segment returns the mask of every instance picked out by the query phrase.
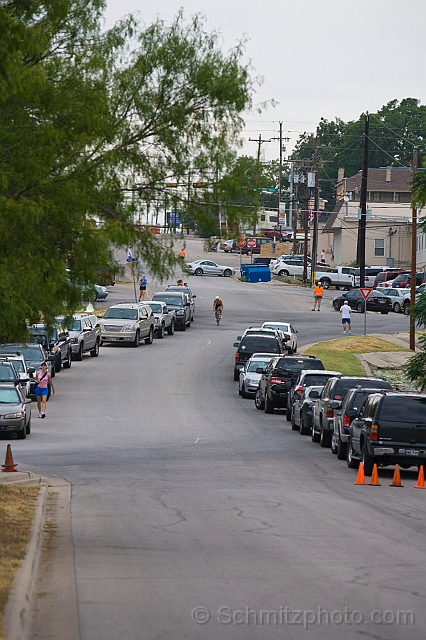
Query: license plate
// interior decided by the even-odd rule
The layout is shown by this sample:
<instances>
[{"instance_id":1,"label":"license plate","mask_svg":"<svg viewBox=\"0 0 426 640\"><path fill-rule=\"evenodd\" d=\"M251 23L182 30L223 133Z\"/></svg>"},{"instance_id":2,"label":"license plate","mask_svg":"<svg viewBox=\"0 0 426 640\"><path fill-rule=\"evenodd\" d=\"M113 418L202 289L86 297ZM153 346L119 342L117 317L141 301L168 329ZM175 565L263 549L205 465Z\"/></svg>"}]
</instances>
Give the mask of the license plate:
<instances>
[{"instance_id":1,"label":"license plate","mask_svg":"<svg viewBox=\"0 0 426 640\"><path fill-rule=\"evenodd\" d=\"M419 456L419 451L417 450L406 449L406 455L417 456Z\"/></svg>"},{"instance_id":2,"label":"license plate","mask_svg":"<svg viewBox=\"0 0 426 640\"><path fill-rule=\"evenodd\" d=\"M118 338L114 337L109 338L110 341L118 341Z\"/></svg>"}]
</instances>

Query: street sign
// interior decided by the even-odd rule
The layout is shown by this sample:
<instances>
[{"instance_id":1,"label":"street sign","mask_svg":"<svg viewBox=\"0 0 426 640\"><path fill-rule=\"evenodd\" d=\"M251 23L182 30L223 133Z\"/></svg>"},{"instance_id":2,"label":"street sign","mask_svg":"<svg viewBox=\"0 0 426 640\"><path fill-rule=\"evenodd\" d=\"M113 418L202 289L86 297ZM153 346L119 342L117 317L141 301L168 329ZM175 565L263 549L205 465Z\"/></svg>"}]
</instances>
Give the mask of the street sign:
<instances>
[{"instance_id":1,"label":"street sign","mask_svg":"<svg viewBox=\"0 0 426 640\"><path fill-rule=\"evenodd\" d=\"M246 246L246 242L244 238L243 238L239 240L238 245L239 248L244 248Z\"/></svg>"},{"instance_id":2,"label":"street sign","mask_svg":"<svg viewBox=\"0 0 426 640\"><path fill-rule=\"evenodd\" d=\"M253 248L256 247L256 240L255 238L251 238L247 240L247 245L249 248Z\"/></svg>"},{"instance_id":3,"label":"street sign","mask_svg":"<svg viewBox=\"0 0 426 640\"><path fill-rule=\"evenodd\" d=\"M361 295L363 296L364 300L366 300L371 292L372 290L372 288L360 288Z\"/></svg>"}]
</instances>

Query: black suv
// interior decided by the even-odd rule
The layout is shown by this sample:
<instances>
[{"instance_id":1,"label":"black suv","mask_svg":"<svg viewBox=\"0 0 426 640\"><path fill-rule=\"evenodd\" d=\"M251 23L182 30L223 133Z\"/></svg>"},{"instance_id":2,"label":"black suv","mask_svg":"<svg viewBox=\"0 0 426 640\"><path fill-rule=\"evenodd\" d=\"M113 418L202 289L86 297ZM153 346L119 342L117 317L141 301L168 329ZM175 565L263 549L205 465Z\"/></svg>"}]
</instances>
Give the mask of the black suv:
<instances>
[{"instance_id":1,"label":"black suv","mask_svg":"<svg viewBox=\"0 0 426 640\"><path fill-rule=\"evenodd\" d=\"M351 427L351 432L347 450L347 463L350 468L356 468L362 459L364 466L365 475L371 475L374 463L380 466L398 464L403 468L414 466L426 465L426 396L412 394L408 395L398 392L379 392L369 396L365 402L358 417L353 420Z\"/></svg>"},{"instance_id":2,"label":"black suv","mask_svg":"<svg viewBox=\"0 0 426 640\"><path fill-rule=\"evenodd\" d=\"M330 378L324 387L320 397L315 405L313 418L312 437L312 442L320 442L321 447L330 447L331 438L334 428L334 420L335 410L339 409L349 390L356 387L384 389L392 389L391 385L385 380L376 378L345 376Z\"/></svg>"},{"instance_id":3,"label":"black suv","mask_svg":"<svg viewBox=\"0 0 426 640\"><path fill-rule=\"evenodd\" d=\"M260 380L259 384L255 397L255 404L257 409L264 409L265 413L273 413L275 408L283 408L287 407L288 395L300 371L304 369L319 370L324 370L324 365L320 360L313 356L302 357L290 356L274 357L267 367Z\"/></svg>"},{"instance_id":4,"label":"black suv","mask_svg":"<svg viewBox=\"0 0 426 640\"><path fill-rule=\"evenodd\" d=\"M235 342L233 346L237 348L235 355L234 370L234 381L239 381L239 374L241 369L254 353L268 353L280 355L283 353L283 348L281 340L275 336L267 335L258 334L243 336L239 342Z\"/></svg>"},{"instance_id":5,"label":"black suv","mask_svg":"<svg viewBox=\"0 0 426 640\"><path fill-rule=\"evenodd\" d=\"M35 342L40 344L51 354L55 356L55 371L59 372L62 367L70 369L72 361L72 349L70 337L67 329L58 324L54 326L49 330L45 324L37 324L28 327L28 331L32 336Z\"/></svg>"},{"instance_id":6,"label":"black suv","mask_svg":"<svg viewBox=\"0 0 426 640\"><path fill-rule=\"evenodd\" d=\"M191 317L191 306L189 297L187 293L183 292L165 291L167 292L158 292L153 295L152 301L163 301L167 306L169 310L175 310L176 314L175 321L175 327L183 331L190 327Z\"/></svg>"}]
</instances>

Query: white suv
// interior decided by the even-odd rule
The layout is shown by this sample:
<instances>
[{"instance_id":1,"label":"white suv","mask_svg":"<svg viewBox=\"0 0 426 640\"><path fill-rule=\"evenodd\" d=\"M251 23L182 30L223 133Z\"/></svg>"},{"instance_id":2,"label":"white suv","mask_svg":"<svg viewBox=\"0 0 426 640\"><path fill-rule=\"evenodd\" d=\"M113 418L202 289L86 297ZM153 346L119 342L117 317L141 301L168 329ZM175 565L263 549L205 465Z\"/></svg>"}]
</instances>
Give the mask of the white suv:
<instances>
[{"instance_id":1,"label":"white suv","mask_svg":"<svg viewBox=\"0 0 426 640\"><path fill-rule=\"evenodd\" d=\"M140 303L121 303L109 307L103 316L99 316L101 329L101 342L113 342L130 343L137 348L142 337L146 344L152 344L154 331L154 319L152 311L148 304Z\"/></svg>"}]
</instances>

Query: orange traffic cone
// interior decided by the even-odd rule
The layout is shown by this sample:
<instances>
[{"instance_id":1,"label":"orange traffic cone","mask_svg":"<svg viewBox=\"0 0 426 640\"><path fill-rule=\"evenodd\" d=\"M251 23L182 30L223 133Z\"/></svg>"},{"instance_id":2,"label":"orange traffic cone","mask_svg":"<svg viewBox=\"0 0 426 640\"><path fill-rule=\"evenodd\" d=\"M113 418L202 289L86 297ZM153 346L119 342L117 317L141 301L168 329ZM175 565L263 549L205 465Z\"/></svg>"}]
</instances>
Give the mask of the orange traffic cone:
<instances>
[{"instance_id":1,"label":"orange traffic cone","mask_svg":"<svg viewBox=\"0 0 426 640\"><path fill-rule=\"evenodd\" d=\"M12 454L11 445L9 444L8 443L6 451L5 462L2 466L2 471L5 472L17 472L17 465L14 463Z\"/></svg>"},{"instance_id":2,"label":"orange traffic cone","mask_svg":"<svg viewBox=\"0 0 426 640\"><path fill-rule=\"evenodd\" d=\"M369 486L380 486L378 475L378 470L376 462L373 467L373 468L370 481Z\"/></svg>"},{"instance_id":3,"label":"orange traffic cone","mask_svg":"<svg viewBox=\"0 0 426 640\"><path fill-rule=\"evenodd\" d=\"M415 488L420 488L425 489L424 473L424 469L422 464L419 469L419 471L417 483L415 486Z\"/></svg>"},{"instance_id":4,"label":"orange traffic cone","mask_svg":"<svg viewBox=\"0 0 426 640\"><path fill-rule=\"evenodd\" d=\"M365 485L365 481L364 468L363 462L360 462L359 464L357 478L354 484L359 485Z\"/></svg>"},{"instance_id":5,"label":"orange traffic cone","mask_svg":"<svg viewBox=\"0 0 426 640\"><path fill-rule=\"evenodd\" d=\"M401 482L400 469L398 464L396 464L393 478L392 482L390 486L398 487L402 487L403 486Z\"/></svg>"}]
</instances>

